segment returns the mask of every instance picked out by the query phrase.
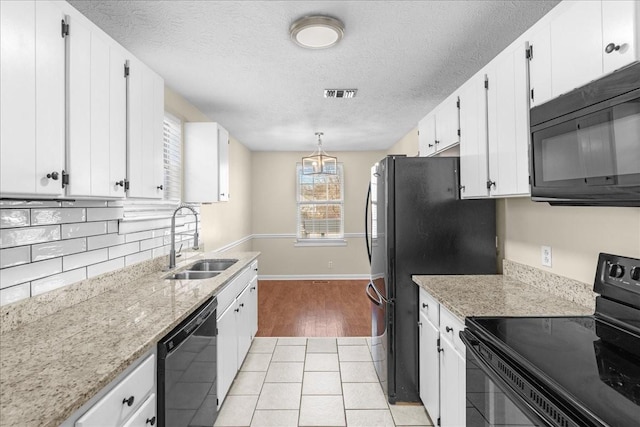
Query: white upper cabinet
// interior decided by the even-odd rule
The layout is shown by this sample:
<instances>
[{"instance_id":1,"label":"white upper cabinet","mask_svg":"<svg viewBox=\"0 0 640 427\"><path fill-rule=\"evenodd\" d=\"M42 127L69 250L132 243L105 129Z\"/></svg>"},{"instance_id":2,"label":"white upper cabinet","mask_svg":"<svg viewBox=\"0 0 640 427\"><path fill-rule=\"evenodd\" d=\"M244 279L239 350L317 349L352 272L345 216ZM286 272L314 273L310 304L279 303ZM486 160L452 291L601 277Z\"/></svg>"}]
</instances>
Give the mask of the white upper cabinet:
<instances>
[{"instance_id":1,"label":"white upper cabinet","mask_svg":"<svg viewBox=\"0 0 640 427\"><path fill-rule=\"evenodd\" d=\"M126 161L126 100L125 51L75 10L69 23L72 29L68 38L68 108L67 171L69 175L68 196L89 197L125 197Z\"/></svg>"},{"instance_id":2,"label":"white upper cabinet","mask_svg":"<svg viewBox=\"0 0 640 427\"><path fill-rule=\"evenodd\" d=\"M430 156L447 149L459 142L459 131L458 96L455 92L439 105L419 122L419 151L421 156Z\"/></svg>"},{"instance_id":3,"label":"white upper cabinet","mask_svg":"<svg viewBox=\"0 0 640 427\"><path fill-rule=\"evenodd\" d=\"M429 156L434 154L436 150L436 134L435 111L425 116L419 123L419 132L418 136L419 140L419 151L421 157Z\"/></svg>"},{"instance_id":4,"label":"white upper cabinet","mask_svg":"<svg viewBox=\"0 0 640 427\"><path fill-rule=\"evenodd\" d=\"M488 139L489 161L489 178L487 184L490 196L502 196L529 195L528 149L529 131L529 124L528 115L529 111L527 81L527 62L524 43L515 43L498 55L487 67L488 87Z\"/></svg>"},{"instance_id":5,"label":"white upper cabinet","mask_svg":"<svg viewBox=\"0 0 640 427\"><path fill-rule=\"evenodd\" d=\"M131 58L129 62L129 103L128 166L127 175L129 187L128 192L128 197L159 199L163 198L163 151L164 83L162 78L137 59Z\"/></svg>"},{"instance_id":6,"label":"white upper cabinet","mask_svg":"<svg viewBox=\"0 0 640 427\"><path fill-rule=\"evenodd\" d=\"M487 197L489 193L486 184L488 176L487 129L487 90L485 86L485 70L483 69L462 85L458 92L460 99L460 162L461 166L460 177L460 193L462 198L470 198Z\"/></svg>"},{"instance_id":7,"label":"white upper cabinet","mask_svg":"<svg viewBox=\"0 0 640 427\"><path fill-rule=\"evenodd\" d=\"M229 134L224 128L217 123L184 123L184 202L189 203L197 202L208 203L228 200L229 196L229 170L228 166L229 162L228 154Z\"/></svg>"},{"instance_id":8,"label":"white upper cabinet","mask_svg":"<svg viewBox=\"0 0 640 427\"><path fill-rule=\"evenodd\" d=\"M534 26L528 36L528 41L533 48L529 68L532 101L531 106L539 105L552 98L559 96L640 59L639 48L640 33L637 26L640 21L640 3L636 1L624 1L610 0L598 1L589 0L585 1L564 1Z\"/></svg>"},{"instance_id":9,"label":"white upper cabinet","mask_svg":"<svg viewBox=\"0 0 640 427\"><path fill-rule=\"evenodd\" d=\"M64 160L65 66L65 40L62 36L61 25L65 15L57 3L46 1L1 1L0 7L0 195L11 195L60 196L64 191L61 184Z\"/></svg>"}]
</instances>

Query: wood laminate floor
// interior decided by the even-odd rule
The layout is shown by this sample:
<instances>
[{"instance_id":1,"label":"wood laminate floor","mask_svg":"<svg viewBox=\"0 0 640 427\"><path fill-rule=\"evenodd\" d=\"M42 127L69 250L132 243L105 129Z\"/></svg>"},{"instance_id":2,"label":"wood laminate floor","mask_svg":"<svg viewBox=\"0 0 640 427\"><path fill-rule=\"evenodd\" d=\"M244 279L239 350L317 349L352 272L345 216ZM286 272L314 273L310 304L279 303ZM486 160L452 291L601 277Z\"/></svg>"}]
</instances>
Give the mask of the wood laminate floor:
<instances>
[{"instance_id":1,"label":"wood laminate floor","mask_svg":"<svg viewBox=\"0 0 640 427\"><path fill-rule=\"evenodd\" d=\"M301 281L295 280L259 280L258 304L259 324L257 336L262 337L354 337L371 336L371 310L370 303L365 293L366 280Z\"/></svg>"}]
</instances>

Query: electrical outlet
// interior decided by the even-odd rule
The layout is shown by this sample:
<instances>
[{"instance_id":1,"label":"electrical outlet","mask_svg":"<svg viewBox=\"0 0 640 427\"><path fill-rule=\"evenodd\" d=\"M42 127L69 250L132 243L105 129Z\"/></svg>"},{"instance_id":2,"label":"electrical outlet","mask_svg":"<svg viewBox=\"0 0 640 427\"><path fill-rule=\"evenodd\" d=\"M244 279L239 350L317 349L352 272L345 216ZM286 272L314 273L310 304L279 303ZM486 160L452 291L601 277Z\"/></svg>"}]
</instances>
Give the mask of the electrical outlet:
<instances>
[{"instance_id":1,"label":"electrical outlet","mask_svg":"<svg viewBox=\"0 0 640 427\"><path fill-rule=\"evenodd\" d=\"M542 266L551 267L552 267L552 250L551 246L541 246L541 260Z\"/></svg>"},{"instance_id":2,"label":"electrical outlet","mask_svg":"<svg viewBox=\"0 0 640 427\"><path fill-rule=\"evenodd\" d=\"M334 262L330 261L328 263L328 268L331 269L332 269L333 263Z\"/></svg>"}]
</instances>

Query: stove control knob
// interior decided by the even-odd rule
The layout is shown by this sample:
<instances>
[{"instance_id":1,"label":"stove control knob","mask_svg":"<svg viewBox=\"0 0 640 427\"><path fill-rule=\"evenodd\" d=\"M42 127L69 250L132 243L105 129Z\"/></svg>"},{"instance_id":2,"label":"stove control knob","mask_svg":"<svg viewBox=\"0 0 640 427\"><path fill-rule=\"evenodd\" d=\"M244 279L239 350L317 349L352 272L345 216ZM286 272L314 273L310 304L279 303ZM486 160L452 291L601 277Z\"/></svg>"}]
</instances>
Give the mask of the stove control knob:
<instances>
[{"instance_id":1,"label":"stove control knob","mask_svg":"<svg viewBox=\"0 0 640 427\"><path fill-rule=\"evenodd\" d=\"M631 279L636 281L640 281L640 266L635 266L637 267L633 267L631 271Z\"/></svg>"},{"instance_id":2,"label":"stove control knob","mask_svg":"<svg viewBox=\"0 0 640 427\"><path fill-rule=\"evenodd\" d=\"M620 278L624 276L624 271L625 273L624 267L618 264L611 264L609 272L609 276L615 278Z\"/></svg>"}]
</instances>

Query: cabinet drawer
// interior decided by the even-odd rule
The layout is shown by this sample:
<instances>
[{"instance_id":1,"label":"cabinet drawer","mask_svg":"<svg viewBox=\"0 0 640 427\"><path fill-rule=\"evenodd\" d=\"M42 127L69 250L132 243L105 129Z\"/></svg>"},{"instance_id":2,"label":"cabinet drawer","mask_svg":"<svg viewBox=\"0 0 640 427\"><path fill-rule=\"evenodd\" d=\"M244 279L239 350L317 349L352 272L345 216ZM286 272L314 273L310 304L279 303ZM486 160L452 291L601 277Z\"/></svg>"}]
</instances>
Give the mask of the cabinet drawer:
<instances>
[{"instance_id":1,"label":"cabinet drawer","mask_svg":"<svg viewBox=\"0 0 640 427\"><path fill-rule=\"evenodd\" d=\"M250 266L251 278L256 277L258 274L258 261L256 260L252 262Z\"/></svg>"},{"instance_id":2,"label":"cabinet drawer","mask_svg":"<svg viewBox=\"0 0 640 427\"><path fill-rule=\"evenodd\" d=\"M437 328L439 324L439 304L432 296L427 293L424 289L420 288L419 291L419 310L426 315L427 319Z\"/></svg>"},{"instance_id":3,"label":"cabinet drawer","mask_svg":"<svg viewBox=\"0 0 640 427\"><path fill-rule=\"evenodd\" d=\"M242 271L216 295L218 303L217 313L219 313L218 318L237 297L250 281L252 271L249 266Z\"/></svg>"},{"instance_id":4,"label":"cabinet drawer","mask_svg":"<svg viewBox=\"0 0 640 427\"><path fill-rule=\"evenodd\" d=\"M154 387L156 374L155 355L151 355L132 372L119 383L80 418L76 423L76 427L103 427L118 426L138 408L142 402L142 400Z\"/></svg>"},{"instance_id":5,"label":"cabinet drawer","mask_svg":"<svg viewBox=\"0 0 640 427\"><path fill-rule=\"evenodd\" d=\"M155 426L157 422L156 413L156 398L155 394L151 394L149 397L135 413L131 417L123 427L144 427Z\"/></svg>"},{"instance_id":6,"label":"cabinet drawer","mask_svg":"<svg viewBox=\"0 0 640 427\"><path fill-rule=\"evenodd\" d=\"M456 317L444 307L440 307L440 333L442 338L449 340L462 355L465 355L465 346L460 337L459 334L464 328L464 324Z\"/></svg>"}]
</instances>

